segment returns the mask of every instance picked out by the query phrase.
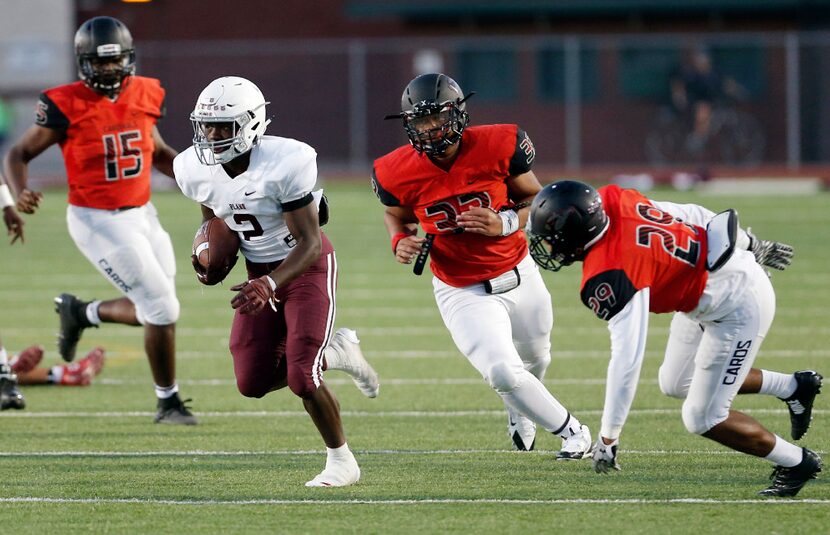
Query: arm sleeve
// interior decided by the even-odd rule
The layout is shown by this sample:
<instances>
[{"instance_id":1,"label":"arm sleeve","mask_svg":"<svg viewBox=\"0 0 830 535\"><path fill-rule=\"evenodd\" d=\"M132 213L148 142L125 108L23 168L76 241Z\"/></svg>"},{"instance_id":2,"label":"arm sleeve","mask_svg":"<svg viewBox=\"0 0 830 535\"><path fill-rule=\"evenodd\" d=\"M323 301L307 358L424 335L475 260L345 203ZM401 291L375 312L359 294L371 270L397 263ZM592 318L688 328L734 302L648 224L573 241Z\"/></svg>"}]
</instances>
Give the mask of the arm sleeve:
<instances>
[{"instance_id":1,"label":"arm sleeve","mask_svg":"<svg viewBox=\"0 0 830 535\"><path fill-rule=\"evenodd\" d=\"M515 176L520 175L531 170L532 165L535 158L535 148L527 133L520 128L517 128L517 132L515 148L509 164L509 176Z\"/></svg>"},{"instance_id":2,"label":"arm sleeve","mask_svg":"<svg viewBox=\"0 0 830 535\"><path fill-rule=\"evenodd\" d=\"M40 126L52 129L61 130L65 130L71 125L67 117L49 97L46 93L41 93L36 107L35 118L35 123Z\"/></svg>"},{"instance_id":3,"label":"arm sleeve","mask_svg":"<svg viewBox=\"0 0 830 535\"><path fill-rule=\"evenodd\" d=\"M649 299L650 293L647 287L635 294L622 311L609 322L608 326L611 336L611 359L608 365L605 400L601 423L601 436L611 439L618 439L627 418L636 390L645 351L648 327Z\"/></svg>"},{"instance_id":4,"label":"arm sleeve","mask_svg":"<svg viewBox=\"0 0 830 535\"><path fill-rule=\"evenodd\" d=\"M623 310L629 302L636 294L637 290L624 271L618 269L605 271L592 277L585 283L581 292L581 298L584 304L589 308L601 319L607 321L612 319Z\"/></svg>"},{"instance_id":5,"label":"arm sleeve","mask_svg":"<svg viewBox=\"0 0 830 535\"><path fill-rule=\"evenodd\" d=\"M704 207L693 204L680 204L668 202L656 201L651 201L656 208L688 223L706 228L707 224L716 214ZM750 246L750 240L745 230L739 227L736 243L736 246L741 249L748 250Z\"/></svg>"}]
</instances>

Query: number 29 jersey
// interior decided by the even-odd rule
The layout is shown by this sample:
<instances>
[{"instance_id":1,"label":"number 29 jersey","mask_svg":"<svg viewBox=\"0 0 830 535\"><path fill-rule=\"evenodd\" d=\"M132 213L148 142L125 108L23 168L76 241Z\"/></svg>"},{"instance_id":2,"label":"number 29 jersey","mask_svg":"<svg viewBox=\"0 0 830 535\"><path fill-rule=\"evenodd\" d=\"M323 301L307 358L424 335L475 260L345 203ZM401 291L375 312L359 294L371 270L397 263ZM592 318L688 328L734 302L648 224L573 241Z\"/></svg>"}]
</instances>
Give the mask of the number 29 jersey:
<instances>
[{"instance_id":1,"label":"number 29 jersey","mask_svg":"<svg viewBox=\"0 0 830 535\"><path fill-rule=\"evenodd\" d=\"M152 160L154 150L153 129L159 118L164 115L163 106L165 92L157 79L131 76L125 80L124 87L115 101L90 89L80 81L46 90L41 94L36 110L35 121L37 125L65 132L60 144L66 168L69 190L69 204L77 206L110 210L128 206L142 206L150 200L150 183Z\"/></svg>"},{"instance_id":2,"label":"number 29 jersey","mask_svg":"<svg viewBox=\"0 0 830 535\"><path fill-rule=\"evenodd\" d=\"M404 206L412 209L424 231L435 235L430 257L430 268L437 278L454 287L464 287L495 277L515 267L527 253L527 243L522 230L507 236L494 237L461 232L455 217L475 206L499 210L509 205L507 182L509 178L529 171L535 156L534 147L526 133L514 124L471 126L464 131L459 152L449 171L445 171L434 164L427 155L418 153L408 144L374 161L372 185L380 201L387 206Z\"/></svg>"},{"instance_id":3,"label":"number 29 jersey","mask_svg":"<svg viewBox=\"0 0 830 535\"><path fill-rule=\"evenodd\" d=\"M707 246L706 232L703 227L688 224L655 207L650 200L637 191L610 185L598 189L610 222L607 234L589 249L584 259L581 295L583 303L602 319L609 320L622 310L636 293L645 288L650 288L649 311L656 313L679 311L688 312L696 307L707 283L708 275L705 265Z\"/></svg>"}]
</instances>

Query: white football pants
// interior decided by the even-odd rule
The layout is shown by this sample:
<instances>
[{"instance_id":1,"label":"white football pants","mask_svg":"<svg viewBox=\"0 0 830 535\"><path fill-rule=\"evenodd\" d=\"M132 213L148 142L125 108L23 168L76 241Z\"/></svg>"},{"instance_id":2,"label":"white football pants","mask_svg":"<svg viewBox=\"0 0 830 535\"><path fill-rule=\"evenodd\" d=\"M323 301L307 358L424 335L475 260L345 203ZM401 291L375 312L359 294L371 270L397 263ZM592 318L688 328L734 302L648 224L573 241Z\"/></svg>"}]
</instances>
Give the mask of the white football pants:
<instances>
[{"instance_id":1,"label":"white football pants","mask_svg":"<svg viewBox=\"0 0 830 535\"><path fill-rule=\"evenodd\" d=\"M155 325L166 325L175 323L179 315L179 303L176 297L174 280L176 267L172 243L170 237L160 224L155 207L150 203L143 206L121 211L96 209L69 205L67 211L68 230L77 247L107 280L134 303L139 322Z\"/></svg>"},{"instance_id":2,"label":"white football pants","mask_svg":"<svg viewBox=\"0 0 830 535\"><path fill-rule=\"evenodd\" d=\"M440 313L458 349L503 399L507 406L519 412L551 432L560 431L568 420L568 411L550 394L541 381L550 362L550 334L553 323L553 313L550 296L537 267L528 254L518 265L521 281L519 287L498 295L486 294L482 283L460 288L453 287L433 277L434 294Z\"/></svg>"},{"instance_id":3,"label":"white football pants","mask_svg":"<svg viewBox=\"0 0 830 535\"><path fill-rule=\"evenodd\" d=\"M767 275L749 251L736 250L732 258L717 272L711 274L698 307L689 313L676 313L672 321L665 356L659 372L659 384L662 392L670 396L685 399L682 410L683 423L691 433L702 434L727 418L732 402L752 366L773 319L775 311L775 294Z\"/></svg>"}]
</instances>

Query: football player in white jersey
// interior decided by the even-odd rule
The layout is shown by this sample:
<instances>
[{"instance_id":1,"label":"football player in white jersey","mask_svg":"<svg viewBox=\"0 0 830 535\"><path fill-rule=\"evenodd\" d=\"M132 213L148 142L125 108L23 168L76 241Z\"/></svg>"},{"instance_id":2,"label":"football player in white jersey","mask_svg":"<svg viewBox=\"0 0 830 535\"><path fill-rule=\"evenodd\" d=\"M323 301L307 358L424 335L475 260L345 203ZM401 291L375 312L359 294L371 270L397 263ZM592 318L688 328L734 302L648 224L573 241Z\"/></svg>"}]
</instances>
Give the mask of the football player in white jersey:
<instances>
[{"instance_id":1,"label":"football player in white jersey","mask_svg":"<svg viewBox=\"0 0 830 535\"><path fill-rule=\"evenodd\" d=\"M263 135L269 122L264 111L267 103L256 85L241 77L222 77L211 82L200 94L191 118L194 130L194 145L177 156L174 162L175 177L183 193L201 205L204 221L217 216L240 235L240 249L246 260L248 280L230 288L238 292L230 303L236 309L229 342L238 389L245 397L258 397L287 386L300 398L327 446L326 469L305 484L312 487L346 486L357 482L361 472L344 436L337 400L323 381L322 370L335 368L349 373L365 396L376 397L379 387L377 375L363 357L355 331L343 328L333 332L337 270L334 248L320 228L328 213L321 191L313 191L317 178L316 153L309 145L293 139ZM199 280L208 285L216 282L194 261Z\"/></svg>"}]
</instances>

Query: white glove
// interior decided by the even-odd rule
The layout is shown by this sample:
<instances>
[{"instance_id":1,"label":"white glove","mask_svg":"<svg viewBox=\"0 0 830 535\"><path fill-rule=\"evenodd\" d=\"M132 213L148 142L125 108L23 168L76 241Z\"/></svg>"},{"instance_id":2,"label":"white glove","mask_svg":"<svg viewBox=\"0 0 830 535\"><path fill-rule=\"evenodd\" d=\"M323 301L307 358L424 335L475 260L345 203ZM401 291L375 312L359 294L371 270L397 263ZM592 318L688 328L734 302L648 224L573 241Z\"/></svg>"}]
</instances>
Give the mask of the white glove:
<instances>
[{"instance_id":1,"label":"white glove","mask_svg":"<svg viewBox=\"0 0 830 535\"><path fill-rule=\"evenodd\" d=\"M594 469L598 473L607 473L612 470L619 471L622 470L616 460L618 444L618 439L616 439L610 444L605 444L600 434L596 442L592 460Z\"/></svg>"},{"instance_id":2,"label":"white glove","mask_svg":"<svg viewBox=\"0 0 830 535\"><path fill-rule=\"evenodd\" d=\"M784 243L759 239L751 232L751 228L747 228L746 232L750 240L749 249L754 255L758 264L778 270L784 270L791 265L794 252L792 246Z\"/></svg>"}]
</instances>

